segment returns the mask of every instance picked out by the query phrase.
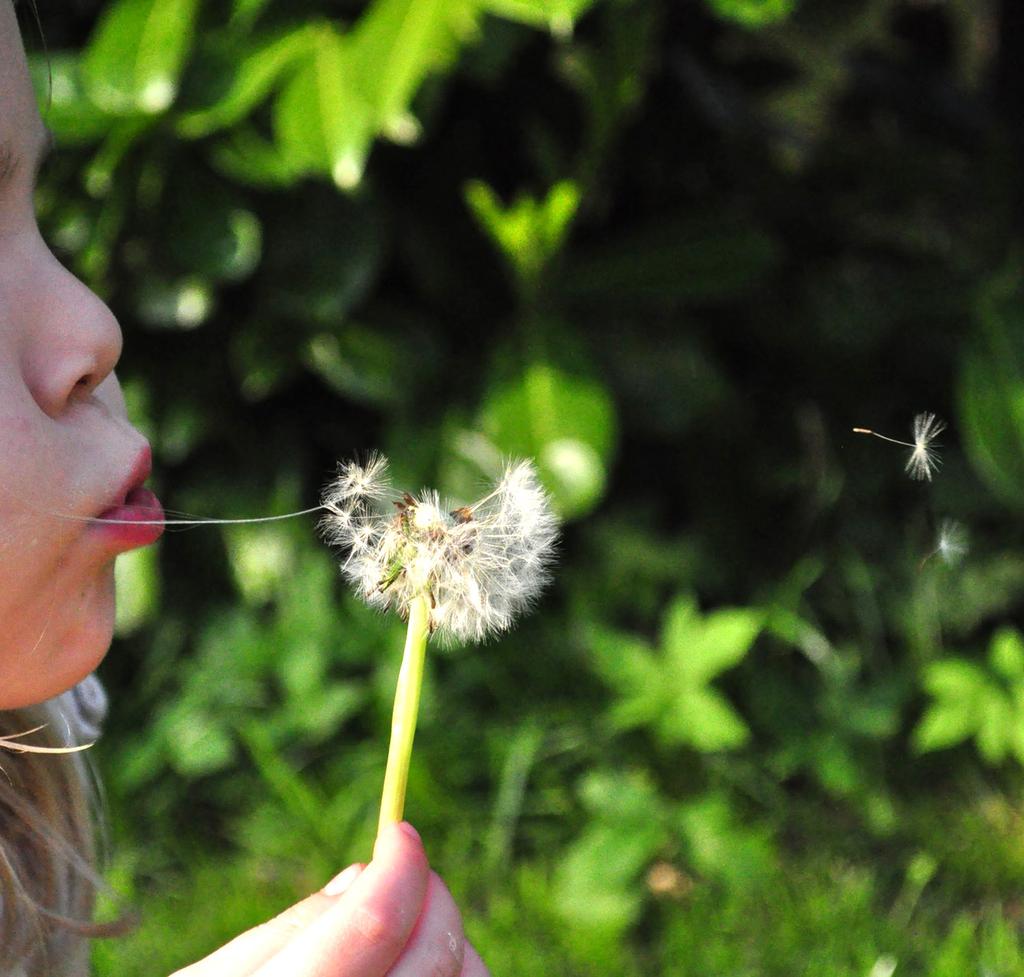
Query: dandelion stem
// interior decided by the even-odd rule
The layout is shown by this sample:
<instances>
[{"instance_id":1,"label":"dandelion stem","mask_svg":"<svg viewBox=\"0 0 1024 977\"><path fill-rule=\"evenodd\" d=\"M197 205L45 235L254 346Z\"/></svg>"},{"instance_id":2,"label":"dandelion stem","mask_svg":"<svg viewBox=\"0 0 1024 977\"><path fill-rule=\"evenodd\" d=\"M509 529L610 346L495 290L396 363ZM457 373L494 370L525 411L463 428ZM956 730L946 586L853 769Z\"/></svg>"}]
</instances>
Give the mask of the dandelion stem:
<instances>
[{"instance_id":1,"label":"dandelion stem","mask_svg":"<svg viewBox=\"0 0 1024 977\"><path fill-rule=\"evenodd\" d=\"M889 437L869 429L858 427L854 427L852 432L871 435L883 440L906 447L915 448L915 444Z\"/></svg>"},{"instance_id":2,"label":"dandelion stem","mask_svg":"<svg viewBox=\"0 0 1024 977\"><path fill-rule=\"evenodd\" d=\"M428 597L422 594L414 597L410 601L406 642L395 695L390 742L382 796L378 832L388 824L402 821L406 790L424 668L425 652L429 630L430 607Z\"/></svg>"}]
</instances>

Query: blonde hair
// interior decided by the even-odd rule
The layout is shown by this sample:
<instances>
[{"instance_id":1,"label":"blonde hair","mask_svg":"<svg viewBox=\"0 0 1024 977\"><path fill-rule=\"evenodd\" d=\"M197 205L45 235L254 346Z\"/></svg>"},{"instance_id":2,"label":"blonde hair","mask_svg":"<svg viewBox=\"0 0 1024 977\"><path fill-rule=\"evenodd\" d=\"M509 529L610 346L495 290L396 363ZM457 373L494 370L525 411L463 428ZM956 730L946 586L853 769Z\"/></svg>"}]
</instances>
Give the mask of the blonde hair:
<instances>
[{"instance_id":1,"label":"blonde hair","mask_svg":"<svg viewBox=\"0 0 1024 977\"><path fill-rule=\"evenodd\" d=\"M0 751L0 972L11 977L85 977L88 973L88 938L124 932L124 920L102 925L91 921L97 889L102 885L95 867L94 809L97 795L91 769L82 753L50 753L16 752L18 739ZM31 738L33 745L57 748L67 745L58 738L62 719L53 702L0 713L0 740L43 726Z\"/></svg>"}]
</instances>

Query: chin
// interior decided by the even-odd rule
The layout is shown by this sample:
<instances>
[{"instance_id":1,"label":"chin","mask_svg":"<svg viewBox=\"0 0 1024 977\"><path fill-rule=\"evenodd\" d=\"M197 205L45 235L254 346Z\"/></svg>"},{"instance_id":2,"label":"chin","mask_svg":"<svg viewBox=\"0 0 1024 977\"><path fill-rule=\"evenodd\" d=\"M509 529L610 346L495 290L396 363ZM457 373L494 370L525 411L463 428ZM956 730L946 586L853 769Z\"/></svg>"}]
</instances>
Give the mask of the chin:
<instances>
[{"instance_id":1,"label":"chin","mask_svg":"<svg viewBox=\"0 0 1024 977\"><path fill-rule=\"evenodd\" d=\"M73 618L68 624L61 647L54 647L54 661L62 664L58 670L63 672L62 688L52 694L58 694L75 685L96 669L109 650L112 641L116 616L115 588L112 562L100 582L82 595Z\"/></svg>"},{"instance_id":2,"label":"chin","mask_svg":"<svg viewBox=\"0 0 1024 977\"><path fill-rule=\"evenodd\" d=\"M112 563L109 570L104 572L92 585L64 598L60 615L40 623L35 633L39 638L18 654L9 670L13 673L10 681L0 683L4 690L0 695L0 709L15 709L37 704L54 697L71 688L96 669L110 648L115 622L115 596Z\"/></svg>"}]
</instances>

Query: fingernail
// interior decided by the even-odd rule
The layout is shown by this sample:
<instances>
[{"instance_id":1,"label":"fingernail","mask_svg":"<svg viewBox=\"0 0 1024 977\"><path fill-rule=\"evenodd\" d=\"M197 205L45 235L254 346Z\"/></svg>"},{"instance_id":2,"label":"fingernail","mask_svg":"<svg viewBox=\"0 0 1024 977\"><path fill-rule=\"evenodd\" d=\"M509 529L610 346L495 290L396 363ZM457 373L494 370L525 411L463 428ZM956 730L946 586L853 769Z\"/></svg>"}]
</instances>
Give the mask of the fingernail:
<instances>
[{"instance_id":1,"label":"fingernail","mask_svg":"<svg viewBox=\"0 0 1024 977\"><path fill-rule=\"evenodd\" d=\"M421 838L419 834L413 826L407 822L404 821L399 823L398 827L410 838L418 844L422 844Z\"/></svg>"},{"instance_id":2,"label":"fingernail","mask_svg":"<svg viewBox=\"0 0 1024 977\"><path fill-rule=\"evenodd\" d=\"M422 842L418 833L409 823L404 821L402 822L388 824L380 833L377 838L374 845L374 856L376 856L379 845L388 833L396 831L403 833L406 837L412 840L422 847Z\"/></svg>"},{"instance_id":3,"label":"fingernail","mask_svg":"<svg viewBox=\"0 0 1024 977\"><path fill-rule=\"evenodd\" d=\"M327 883L324 887L322 891L326 896L339 896L347 890L363 870L364 866L358 863L348 867Z\"/></svg>"}]
</instances>

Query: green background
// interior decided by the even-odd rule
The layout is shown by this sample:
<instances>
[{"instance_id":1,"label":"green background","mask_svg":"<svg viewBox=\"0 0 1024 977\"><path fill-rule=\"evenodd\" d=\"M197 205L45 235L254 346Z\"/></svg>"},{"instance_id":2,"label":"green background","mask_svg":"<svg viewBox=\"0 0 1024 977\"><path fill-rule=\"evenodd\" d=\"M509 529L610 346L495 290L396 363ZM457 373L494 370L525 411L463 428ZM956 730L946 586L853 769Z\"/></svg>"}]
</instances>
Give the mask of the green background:
<instances>
[{"instance_id":1,"label":"green background","mask_svg":"<svg viewBox=\"0 0 1024 977\"><path fill-rule=\"evenodd\" d=\"M28 7L22 12L44 115L59 144L37 191L41 225L53 247L117 312L127 339L120 372L133 416L155 445L155 488L170 510L219 517L259 516L312 506L337 461L376 448L389 454L398 487L434 486L465 502L508 454L534 456L565 523L555 584L516 632L483 646L431 651L407 807L494 975L728 977L1024 976L1024 643L1014 626L1024 607L1024 296L1019 288L1024 24L1015 3L922 0L288 0L39 0L43 42ZM106 785L110 822L108 914L135 908L142 921L131 936L96 946L96 974L150 977L194 961L370 852L403 628L356 602L309 518L267 525L168 532L158 546L119 560L120 633L102 671L114 708L96 759ZM850 433L859 424L901 439L925 409L948 421L934 483L909 481L904 449ZM957 567L928 556L943 518L965 524L973 547Z\"/></svg>"}]
</instances>

